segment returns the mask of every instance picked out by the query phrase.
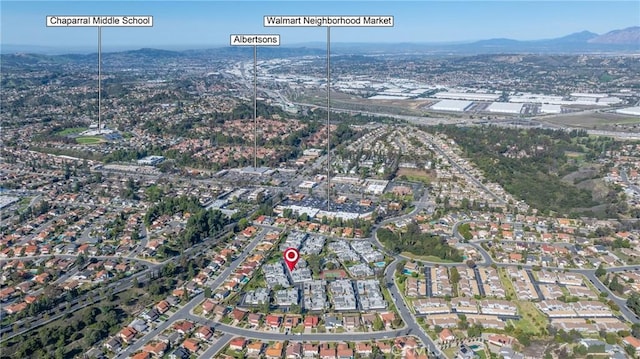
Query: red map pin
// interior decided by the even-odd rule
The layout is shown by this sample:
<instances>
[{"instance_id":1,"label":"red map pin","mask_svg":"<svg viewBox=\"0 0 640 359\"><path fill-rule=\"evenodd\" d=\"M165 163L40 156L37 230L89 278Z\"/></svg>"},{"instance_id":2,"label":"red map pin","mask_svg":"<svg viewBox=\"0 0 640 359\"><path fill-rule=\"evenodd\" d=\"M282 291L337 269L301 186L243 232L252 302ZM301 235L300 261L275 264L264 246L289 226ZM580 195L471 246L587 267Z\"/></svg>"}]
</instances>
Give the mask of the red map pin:
<instances>
[{"instance_id":1,"label":"red map pin","mask_svg":"<svg viewBox=\"0 0 640 359\"><path fill-rule=\"evenodd\" d=\"M284 251L283 256L286 264L290 271L292 271L299 259L299 253L297 249L295 248L289 248Z\"/></svg>"}]
</instances>

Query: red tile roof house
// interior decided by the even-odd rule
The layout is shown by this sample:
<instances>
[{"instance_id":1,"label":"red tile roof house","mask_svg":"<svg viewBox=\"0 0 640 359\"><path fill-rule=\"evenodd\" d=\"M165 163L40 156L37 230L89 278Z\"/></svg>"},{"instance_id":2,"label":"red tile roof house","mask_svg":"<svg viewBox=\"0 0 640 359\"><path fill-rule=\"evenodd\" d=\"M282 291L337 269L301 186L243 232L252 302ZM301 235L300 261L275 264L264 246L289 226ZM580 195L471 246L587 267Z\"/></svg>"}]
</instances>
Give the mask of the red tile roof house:
<instances>
[{"instance_id":1,"label":"red tile roof house","mask_svg":"<svg viewBox=\"0 0 640 359\"><path fill-rule=\"evenodd\" d=\"M262 318L262 314L258 313L252 313L248 315L248 323L254 326L259 326L261 318Z\"/></svg>"},{"instance_id":2,"label":"red tile roof house","mask_svg":"<svg viewBox=\"0 0 640 359\"><path fill-rule=\"evenodd\" d=\"M245 317L247 313L246 311L235 308L230 314L233 319L239 322L240 321L242 321Z\"/></svg>"},{"instance_id":3,"label":"red tile roof house","mask_svg":"<svg viewBox=\"0 0 640 359\"><path fill-rule=\"evenodd\" d=\"M267 315L265 320L266 324L272 328L272 329L276 329L280 327L281 321L281 317L274 315Z\"/></svg>"},{"instance_id":4,"label":"red tile roof house","mask_svg":"<svg viewBox=\"0 0 640 359\"><path fill-rule=\"evenodd\" d=\"M229 345L229 349L238 351L243 350L246 345L246 339L242 337L240 337L232 339Z\"/></svg>"},{"instance_id":5,"label":"red tile roof house","mask_svg":"<svg viewBox=\"0 0 640 359\"><path fill-rule=\"evenodd\" d=\"M328 344L322 344L320 348L320 358L323 359L336 359L336 349L334 348L330 348Z\"/></svg>"},{"instance_id":6,"label":"red tile roof house","mask_svg":"<svg viewBox=\"0 0 640 359\"><path fill-rule=\"evenodd\" d=\"M205 326L200 326L196 331L195 336L200 339L203 340L209 340L213 335L213 333L210 328Z\"/></svg>"},{"instance_id":7,"label":"red tile roof house","mask_svg":"<svg viewBox=\"0 0 640 359\"><path fill-rule=\"evenodd\" d=\"M623 343L624 343L631 346L635 349L636 355L640 355L640 339L638 339L632 336L628 336L624 338L623 339Z\"/></svg>"},{"instance_id":8,"label":"red tile roof house","mask_svg":"<svg viewBox=\"0 0 640 359\"><path fill-rule=\"evenodd\" d=\"M442 330L439 335L440 342L445 342L456 339L455 338L455 337L451 331L447 328L446 328Z\"/></svg>"},{"instance_id":9,"label":"red tile roof house","mask_svg":"<svg viewBox=\"0 0 640 359\"><path fill-rule=\"evenodd\" d=\"M195 339L189 338L190 339L186 339L183 343L182 346L190 352L192 353L196 353L199 349L199 344Z\"/></svg>"},{"instance_id":10,"label":"red tile roof house","mask_svg":"<svg viewBox=\"0 0 640 359\"><path fill-rule=\"evenodd\" d=\"M202 303L203 313L206 315L213 311L217 303L210 298L208 298Z\"/></svg>"},{"instance_id":11,"label":"red tile roof house","mask_svg":"<svg viewBox=\"0 0 640 359\"><path fill-rule=\"evenodd\" d=\"M130 327L124 327L118 334L118 335L125 343L130 344L136 336L137 332L136 330Z\"/></svg>"},{"instance_id":12,"label":"red tile roof house","mask_svg":"<svg viewBox=\"0 0 640 359\"><path fill-rule=\"evenodd\" d=\"M347 344L343 343L337 345L337 357L341 359L350 359L354 358L354 353L353 349L349 348Z\"/></svg>"},{"instance_id":13,"label":"red tile roof house","mask_svg":"<svg viewBox=\"0 0 640 359\"><path fill-rule=\"evenodd\" d=\"M7 314L13 314L18 313L24 310L29 306L26 302L19 302L21 303L16 303L9 305L5 307L4 308Z\"/></svg>"},{"instance_id":14,"label":"red tile roof house","mask_svg":"<svg viewBox=\"0 0 640 359\"><path fill-rule=\"evenodd\" d=\"M319 318L317 316L313 316L309 315L305 317L304 322L304 327L307 329L316 328L319 322Z\"/></svg>"},{"instance_id":15,"label":"red tile roof house","mask_svg":"<svg viewBox=\"0 0 640 359\"><path fill-rule=\"evenodd\" d=\"M392 349L391 344L383 342L377 342L376 345L381 352L386 354L391 353Z\"/></svg>"},{"instance_id":16,"label":"red tile roof house","mask_svg":"<svg viewBox=\"0 0 640 359\"><path fill-rule=\"evenodd\" d=\"M144 352L140 352L132 356L131 355L131 359L149 359L151 355L150 353L146 352L142 351Z\"/></svg>"},{"instance_id":17,"label":"red tile roof house","mask_svg":"<svg viewBox=\"0 0 640 359\"><path fill-rule=\"evenodd\" d=\"M302 344L300 343L295 343L289 342L289 343L286 349L286 358L289 359L297 359L301 357L302 357L303 352L302 351Z\"/></svg>"},{"instance_id":18,"label":"red tile roof house","mask_svg":"<svg viewBox=\"0 0 640 359\"><path fill-rule=\"evenodd\" d=\"M223 316L228 312L228 310L226 306L218 305L217 304L213 310L214 314L218 315Z\"/></svg>"},{"instance_id":19,"label":"red tile roof house","mask_svg":"<svg viewBox=\"0 0 640 359\"><path fill-rule=\"evenodd\" d=\"M297 326L300 322L300 317L296 316L289 316L285 318L284 327L290 329Z\"/></svg>"},{"instance_id":20,"label":"red tile roof house","mask_svg":"<svg viewBox=\"0 0 640 359\"><path fill-rule=\"evenodd\" d=\"M162 300L156 304L156 308L160 314L164 314L165 313L169 310L171 306L170 305L166 300Z\"/></svg>"},{"instance_id":21,"label":"red tile roof house","mask_svg":"<svg viewBox=\"0 0 640 359\"><path fill-rule=\"evenodd\" d=\"M27 295L24 299L27 304L31 304L37 301L38 299L39 298L33 295Z\"/></svg>"},{"instance_id":22,"label":"red tile roof house","mask_svg":"<svg viewBox=\"0 0 640 359\"><path fill-rule=\"evenodd\" d=\"M304 344L303 355L306 357L315 357L317 354L318 356L318 349L319 351L318 345L314 344L306 343L308 344Z\"/></svg>"},{"instance_id":23,"label":"red tile roof house","mask_svg":"<svg viewBox=\"0 0 640 359\"><path fill-rule=\"evenodd\" d=\"M163 356L165 351L167 350L168 346L166 343L162 342L158 342L154 343L150 343L146 345L143 347L143 351L153 354L156 356L161 357Z\"/></svg>"},{"instance_id":24,"label":"red tile roof house","mask_svg":"<svg viewBox=\"0 0 640 359\"><path fill-rule=\"evenodd\" d=\"M356 343L356 353L360 355L371 355L373 351L371 344L359 342L360 343Z\"/></svg>"},{"instance_id":25,"label":"red tile roof house","mask_svg":"<svg viewBox=\"0 0 640 359\"><path fill-rule=\"evenodd\" d=\"M185 335L192 331L194 328L194 324L188 321L183 321L176 323L173 325L173 329L182 334Z\"/></svg>"},{"instance_id":26,"label":"red tile roof house","mask_svg":"<svg viewBox=\"0 0 640 359\"><path fill-rule=\"evenodd\" d=\"M253 342L247 345L247 354L252 354L257 355L261 353L264 347L264 343L260 341L255 341L257 342Z\"/></svg>"},{"instance_id":27,"label":"red tile roof house","mask_svg":"<svg viewBox=\"0 0 640 359\"><path fill-rule=\"evenodd\" d=\"M50 274L46 272L45 272L41 274L40 274L35 277L34 276L34 281L38 282L39 284L43 284L50 278Z\"/></svg>"},{"instance_id":28,"label":"red tile roof house","mask_svg":"<svg viewBox=\"0 0 640 359\"><path fill-rule=\"evenodd\" d=\"M395 318L395 314L392 312L387 312L385 313L380 313L380 316L385 326L391 326L392 323Z\"/></svg>"}]
</instances>

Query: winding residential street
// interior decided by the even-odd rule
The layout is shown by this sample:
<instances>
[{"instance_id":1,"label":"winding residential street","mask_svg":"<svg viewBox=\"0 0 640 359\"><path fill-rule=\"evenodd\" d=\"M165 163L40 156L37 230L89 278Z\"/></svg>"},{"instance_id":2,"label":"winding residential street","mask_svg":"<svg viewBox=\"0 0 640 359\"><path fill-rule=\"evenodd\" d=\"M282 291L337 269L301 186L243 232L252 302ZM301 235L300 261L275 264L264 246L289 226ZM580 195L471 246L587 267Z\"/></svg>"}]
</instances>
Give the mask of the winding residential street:
<instances>
[{"instance_id":1,"label":"winding residential street","mask_svg":"<svg viewBox=\"0 0 640 359\"><path fill-rule=\"evenodd\" d=\"M153 330L137 340L131 345L117 355L117 358L125 358L134 353L154 337L169 327L178 320L184 320L190 318L191 311L205 299L204 293L200 293L194 297L185 305L179 309L167 320L163 322ZM239 256L214 280L212 287L214 289L218 288L233 272L253 251L256 247L264 238L267 232L264 228L258 233L254 237Z\"/></svg>"}]
</instances>

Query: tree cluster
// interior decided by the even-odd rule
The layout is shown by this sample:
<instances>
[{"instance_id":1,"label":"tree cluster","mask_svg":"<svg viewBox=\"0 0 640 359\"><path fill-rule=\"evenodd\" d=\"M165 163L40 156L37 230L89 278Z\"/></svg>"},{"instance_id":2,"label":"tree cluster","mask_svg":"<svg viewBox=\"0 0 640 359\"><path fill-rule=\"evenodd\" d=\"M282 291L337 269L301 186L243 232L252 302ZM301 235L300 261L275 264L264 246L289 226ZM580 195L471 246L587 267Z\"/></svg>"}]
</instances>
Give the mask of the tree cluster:
<instances>
[{"instance_id":1,"label":"tree cluster","mask_svg":"<svg viewBox=\"0 0 640 359\"><path fill-rule=\"evenodd\" d=\"M378 239L386 246L396 253L405 252L410 252L414 254L427 256L431 255L446 260L450 260L456 262L462 262L462 257L458 250L448 245L445 239L439 236L421 232L420 228L416 222L411 222L406 227L404 233L394 232L385 228L380 228L377 232Z\"/></svg>"},{"instance_id":2,"label":"tree cluster","mask_svg":"<svg viewBox=\"0 0 640 359\"><path fill-rule=\"evenodd\" d=\"M466 157L472 159L490 181L499 183L509 192L545 213L556 212L564 214L574 214L577 210L591 207L600 204L593 200L591 192L564 181L562 177L579 169L574 160L567 157L567 151L586 153L585 157L594 158L601 151L602 143L589 140L585 131L573 131L569 132L538 129L523 130L494 127L470 127L440 126L436 129L454 139L462 148Z\"/></svg>"}]
</instances>

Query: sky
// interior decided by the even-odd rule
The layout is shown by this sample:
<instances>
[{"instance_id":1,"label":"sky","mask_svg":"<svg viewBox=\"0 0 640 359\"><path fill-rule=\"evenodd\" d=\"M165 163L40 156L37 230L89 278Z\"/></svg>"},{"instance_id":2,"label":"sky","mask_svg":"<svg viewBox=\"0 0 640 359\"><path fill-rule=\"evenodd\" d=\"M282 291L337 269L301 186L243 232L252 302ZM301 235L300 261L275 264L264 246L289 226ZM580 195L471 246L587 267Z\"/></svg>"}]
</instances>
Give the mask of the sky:
<instances>
[{"instance_id":1,"label":"sky","mask_svg":"<svg viewBox=\"0 0 640 359\"><path fill-rule=\"evenodd\" d=\"M332 28L331 42L461 42L495 38L508 38L520 40L530 40L554 38L585 30L601 34L613 30L640 25L640 1L545 1L462 1L458 0L444 1L273 1L269 0L255 1L87 1L22 1L1 0L0 5L0 45L28 45L70 49L97 47L97 30L93 28L46 28L45 21L46 15L153 15L154 28L102 28L103 49L152 47L159 48L197 48L218 46L228 44L230 34L280 34L282 46L326 40L326 30L319 28L288 28L262 27L262 18L267 15L394 15L394 28Z\"/></svg>"}]
</instances>

